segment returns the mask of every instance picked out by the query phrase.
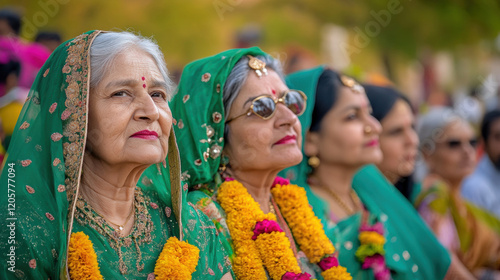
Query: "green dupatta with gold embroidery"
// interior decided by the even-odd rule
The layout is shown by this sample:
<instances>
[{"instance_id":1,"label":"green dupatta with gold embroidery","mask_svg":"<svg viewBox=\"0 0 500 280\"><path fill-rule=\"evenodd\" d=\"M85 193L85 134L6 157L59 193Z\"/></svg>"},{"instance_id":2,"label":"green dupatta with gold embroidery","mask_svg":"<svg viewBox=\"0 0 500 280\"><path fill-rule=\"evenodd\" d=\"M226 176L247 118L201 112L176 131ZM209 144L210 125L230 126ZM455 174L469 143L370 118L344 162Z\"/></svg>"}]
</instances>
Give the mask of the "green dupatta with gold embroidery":
<instances>
[{"instance_id":1,"label":"green dupatta with gold embroidery","mask_svg":"<svg viewBox=\"0 0 500 280\"><path fill-rule=\"evenodd\" d=\"M2 224L0 231L0 279L69 279L67 261L69 236L71 232L82 230L89 235L97 254L100 270L105 279L135 278L151 274L155 261L164 245L164 241L170 236L176 236L196 245L196 235L203 235L205 244L218 244L215 234L204 228L203 220L186 203L186 192L180 188L180 168L178 151L173 130L169 139L168 166L157 164L148 168L139 181L138 186L146 198L154 227L152 242L140 244L145 266L140 274L120 274L117 265L117 253L108 248L108 240L91 229L76 222L75 213L87 133L87 119L90 70L89 51L91 44L100 31L90 31L68 41L57 48L41 69L34 83L18 120L8 152L5 167L0 178L1 199L0 206L0 217ZM193 275L193 279L217 279L227 271L224 267L205 277L206 267L216 267L215 260L222 262L223 256L206 255L202 249L197 271ZM184 236L181 225L190 223L190 235ZM137 263L133 258L124 260L130 269Z\"/></svg>"}]
</instances>

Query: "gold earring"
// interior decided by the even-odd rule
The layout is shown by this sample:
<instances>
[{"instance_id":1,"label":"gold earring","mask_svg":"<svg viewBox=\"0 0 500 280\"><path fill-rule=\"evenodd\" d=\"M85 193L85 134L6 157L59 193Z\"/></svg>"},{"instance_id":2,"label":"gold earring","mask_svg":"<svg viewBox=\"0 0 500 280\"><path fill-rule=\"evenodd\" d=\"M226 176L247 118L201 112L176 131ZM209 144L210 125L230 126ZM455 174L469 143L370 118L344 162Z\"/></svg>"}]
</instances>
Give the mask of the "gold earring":
<instances>
[{"instance_id":1,"label":"gold earring","mask_svg":"<svg viewBox=\"0 0 500 280\"><path fill-rule=\"evenodd\" d=\"M372 132L372 128L369 126L365 126L364 131L367 135L368 134Z\"/></svg>"},{"instance_id":2,"label":"gold earring","mask_svg":"<svg viewBox=\"0 0 500 280\"><path fill-rule=\"evenodd\" d=\"M312 156L308 159L308 163L311 167L316 168L320 165L320 159L316 156Z\"/></svg>"}]
</instances>

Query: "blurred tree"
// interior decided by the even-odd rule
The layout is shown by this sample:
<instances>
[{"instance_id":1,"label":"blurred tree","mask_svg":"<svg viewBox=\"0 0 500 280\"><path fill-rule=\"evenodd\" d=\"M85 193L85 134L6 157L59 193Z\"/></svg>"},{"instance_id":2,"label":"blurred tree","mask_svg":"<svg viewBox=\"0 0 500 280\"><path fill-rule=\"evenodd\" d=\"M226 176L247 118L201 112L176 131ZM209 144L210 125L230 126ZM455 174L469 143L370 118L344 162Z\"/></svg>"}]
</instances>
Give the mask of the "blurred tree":
<instances>
[{"instance_id":1,"label":"blurred tree","mask_svg":"<svg viewBox=\"0 0 500 280\"><path fill-rule=\"evenodd\" d=\"M94 0L80 1L58 0L3 0L2 5L19 6L24 17L25 26L36 29L58 29L67 39L92 29L119 30L130 29L155 38L164 51L167 62L176 69L188 62L236 46L236 33L250 24L260 27L261 33L259 45L268 51L280 53L287 44L299 44L316 53L320 53L322 26L331 23L343 26L350 32L353 60L365 61L364 56L377 49L381 60L390 74L392 55L404 55L408 57L418 57L420 49L443 50L453 50L463 45L471 45L483 40L492 40L500 32L500 22L497 18L500 13L500 2L496 0L419 0L374 0L370 1L352 0L276 0L272 1L252 0L199 0L195 1L111 0L104 1ZM26 28L22 34L26 39L32 39L35 34ZM364 35L365 42L359 43Z\"/></svg>"}]
</instances>

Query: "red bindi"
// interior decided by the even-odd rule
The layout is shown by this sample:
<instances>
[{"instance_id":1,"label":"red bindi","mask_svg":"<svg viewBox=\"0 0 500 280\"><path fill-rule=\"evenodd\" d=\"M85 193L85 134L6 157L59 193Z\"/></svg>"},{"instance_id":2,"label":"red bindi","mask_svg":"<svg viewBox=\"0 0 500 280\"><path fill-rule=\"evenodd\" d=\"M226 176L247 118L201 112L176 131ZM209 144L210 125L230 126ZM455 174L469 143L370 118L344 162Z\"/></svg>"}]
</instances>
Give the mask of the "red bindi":
<instances>
[{"instance_id":1,"label":"red bindi","mask_svg":"<svg viewBox=\"0 0 500 280\"><path fill-rule=\"evenodd\" d=\"M145 77L142 77L142 81L144 81L143 88L146 88Z\"/></svg>"},{"instance_id":2,"label":"red bindi","mask_svg":"<svg viewBox=\"0 0 500 280\"><path fill-rule=\"evenodd\" d=\"M142 77L142 80L145 81L145 77Z\"/></svg>"},{"instance_id":3,"label":"red bindi","mask_svg":"<svg viewBox=\"0 0 500 280\"><path fill-rule=\"evenodd\" d=\"M275 95L276 93L276 92L273 88L272 90L272 94Z\"/></svg>"},{"instance_id":4,"label":"red bindi","mask_svg":"<svg viewBox=\"0 0 500 280\"><path fill-rule=\"evenodd\" d=\"M143 88L146 88L146 84L143 84Z\"/></svg>"}]
</instances>

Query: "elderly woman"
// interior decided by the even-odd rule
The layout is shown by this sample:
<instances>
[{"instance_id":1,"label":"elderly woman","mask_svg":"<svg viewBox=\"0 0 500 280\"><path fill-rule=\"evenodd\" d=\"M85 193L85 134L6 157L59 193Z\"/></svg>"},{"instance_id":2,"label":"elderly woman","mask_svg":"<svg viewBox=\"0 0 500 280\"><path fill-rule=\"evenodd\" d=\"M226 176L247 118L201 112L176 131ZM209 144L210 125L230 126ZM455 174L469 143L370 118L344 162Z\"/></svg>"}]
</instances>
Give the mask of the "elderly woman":
<instances>
[{"instance_id":1,"label":"elderly woman","mask_svg":"<svg viewBox=\"0 0 500 280\"><path fill-rule=\"evenodd\" d=\"M0 279L136 279L140 278L173 279L218 279L230 270L224 265L223 255L206 255L202 250L198 270L194 274L200 250L178 239L198 240L193 236L203 235L207 244L214 246L220 243L204 223L182 200L178 152L172 128L172 118L168 103L173 91L162 54L157 45L150 40L126 32L122 33L93 31L81 35L60 46L42 68L32 88L15 130L4 169L0 186L5 195L1 205L2 228L0 232L2 253ZM192 235L184 236L183 226L187 223ZM202 275L212 267L211 275ZM167 152L169 165L166 169Z\"/></svg>"},{"instance_id":2,"label":"elderly woman","mask_svg":"<svg viewBox=\"0 0 500 280\"><path fill-rule=\"evenodd\" d=\"M420 214L436 234L441 243L454 255L458 257L460 261L469 271L482 279L500 279L500 228L498 220L488 214L484 211L465 202L460 195L461 181L474 170L476 137L471 125L451 109L438 107L433 109L419 120L418 131L421 143L420 148L428 168L428 173L422 184L423 191L416 201L416 205Z\"/></svg>"},{"instance_id":3,"label":"elderly woman","mask_svg":"<svg viewBox=\"0 0 500 280\"><path fill-rule=\"evenodd\" d=\"M413 202L420 191L420 184L415 184L411 175L414 171L418 149L418 137L415 130L415 119L410 102L402 93L391 87L384 87L372 85L364 85L364 89L372 107L372 115L380 122L382 129L379 139L380 148L383 155L383 160L376 165L381 172L409 201Z\"/></svg>"},{"instance_id":4,"label":"elderly woman","mask_svg":"<svg viewBox=\"0 0 500 280\"><path fill-rule=\"evenodd\" d=\"M373 165L361 169L364 165L382 162L382 155L379 146L380 125L371 114L372 109L363 88L352 79L324 67L319 67L290 74L287 78L287 83L290 87L302 90L307 94L310 106L300 118L305 131L304 153L306 157L299 166L287 171L286 174L308 189L307 195L316 215L321 219L328 236L334 243L339 252L339 260L352 275L354 279L442 279L446 273L450 261L447 252L438 242L411 206Z\"/></svg>"},{"instance_id":5,"label":"elderly woman","mask_svg":"<svg viewBox=\"0 0 500 280\"><path fill-rule=\"evenodd\" d=\"M303 189L276 176L278 172L301 161L301 127L297 116L303 113L306 106L306 98L302 92L290 89L285 85L279 62L255 47L247 49L234 49L193 62L185 67L176 95L171 104L176 121L175 129L182 155L183 179L189 188L197 190L189 193L188 200L198 209L210 216L221 236L225 237L224 248L231 253L230 260L236 279L309 279L313 277L317 279L351 279L345 268L338 265L333 246L325 234L321 224L310 208Z\"/></svg>"}]
</instances>

